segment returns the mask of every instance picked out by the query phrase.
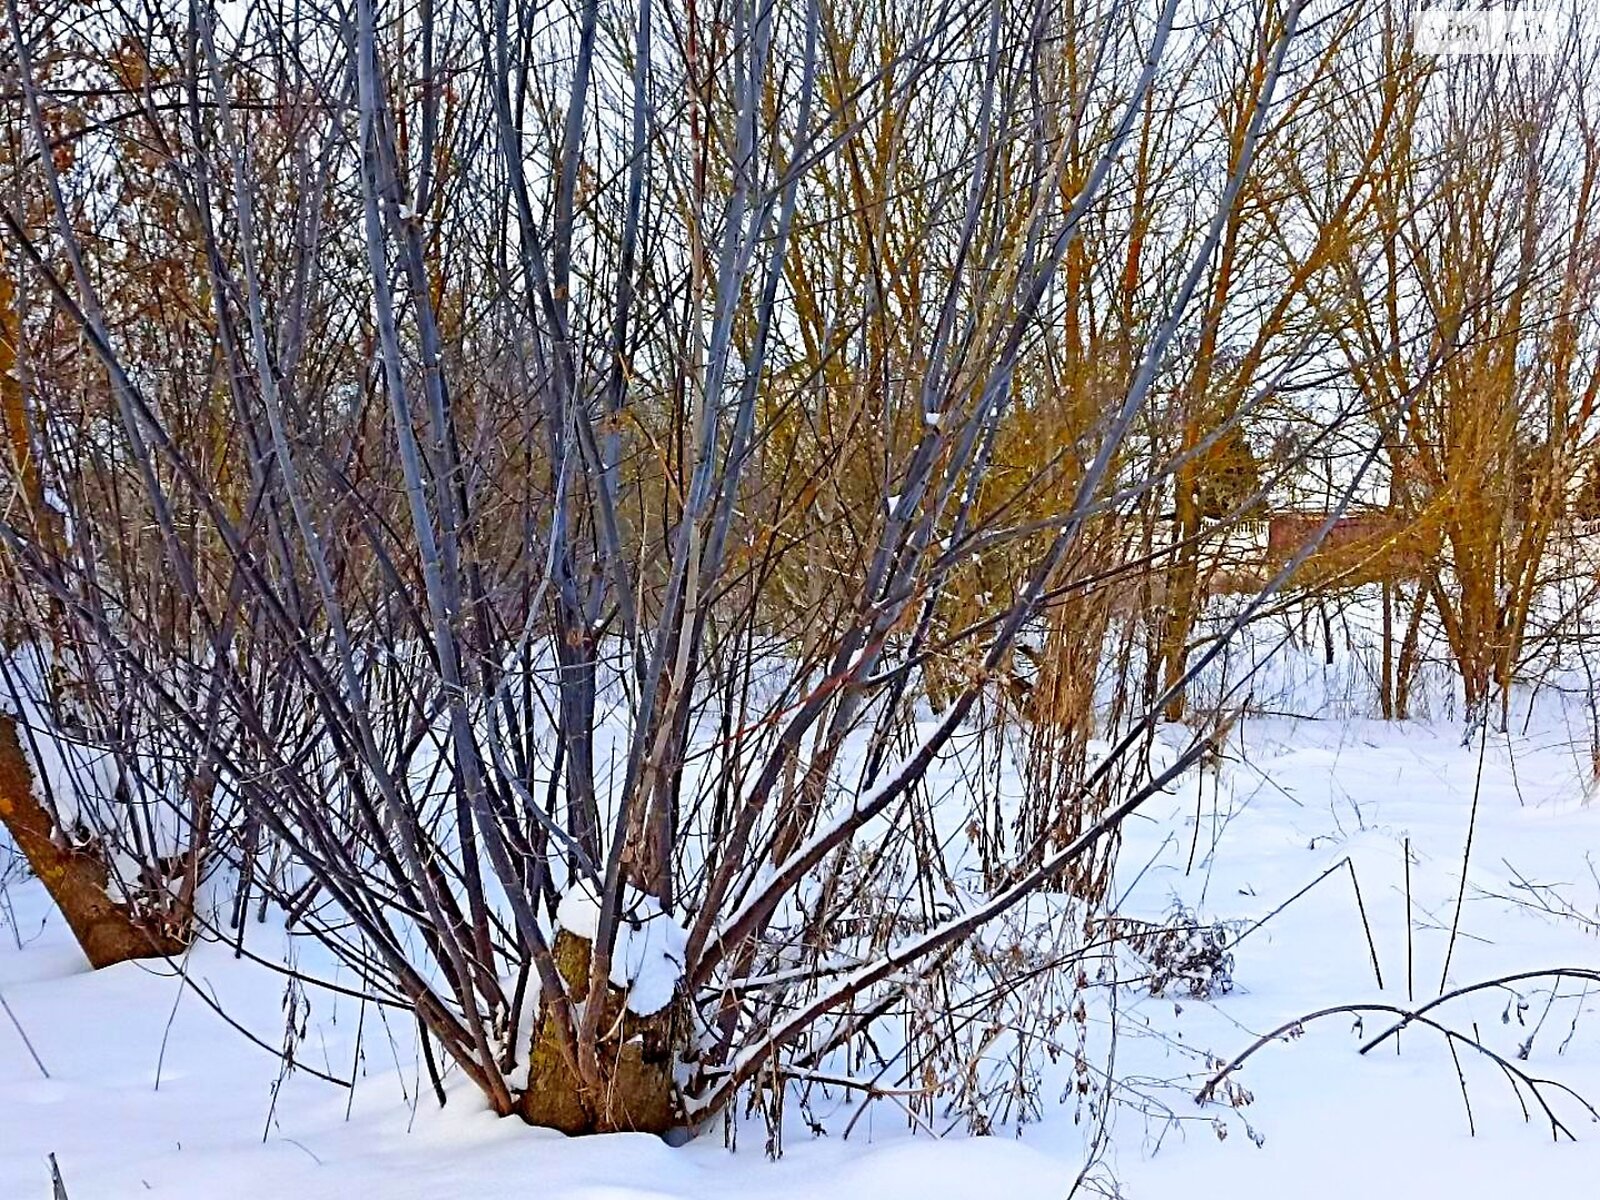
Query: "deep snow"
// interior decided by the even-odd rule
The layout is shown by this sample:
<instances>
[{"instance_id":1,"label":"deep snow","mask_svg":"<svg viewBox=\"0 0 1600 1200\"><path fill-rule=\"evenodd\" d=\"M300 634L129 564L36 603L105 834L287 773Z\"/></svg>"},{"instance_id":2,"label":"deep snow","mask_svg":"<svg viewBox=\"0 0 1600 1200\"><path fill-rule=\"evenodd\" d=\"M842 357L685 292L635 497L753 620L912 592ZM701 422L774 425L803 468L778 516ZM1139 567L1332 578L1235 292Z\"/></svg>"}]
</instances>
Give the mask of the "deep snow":
<instances>
[{"instance_id":1,"label":"deep snow","mask_svg":"<svg viewBox=\"0 0 1600 1200\"><path fill-rule=\"evenodd\" d=\"M1245 1109L1196 1105L1192 1097L1210 1069L1274 1026L1321 1007L1359 1001L1407 1004L1405 844L1411 844L1411 980L1418 1003L1438 995L1475 790L1479 812L1447 987L1532 968L1600 965L1600 804L1586 805L1587 735L1557 717L1464 746L1460 726L1250 718L1238 728L1221 772L1203 772L1135 817L1120 858L1118 889L1130 889L1125 912L1157 918L1180 906L1245 929L1348 855L1355 868L1385 985L1378 987L1348 871L1338 870L1234 947L1234 991L1210 1001L1121 990L1115 1066L1124 1086L1098 1182L1132 1197L1485 1197L1518 1194L1594 1195L1600 1174L1600 1129L1576 1103L1551 1096L1579 1142L1555 1143L1537 1110L1529 1123L1498 1067L1460 1048L1474 1137L1453 1061L1439 1036L1417 1028L1363 1058L1353 1016L1333 1016L1259 1052L1236 1078L1255 1098ZM1083 1164L1085 1134L1067 1106L1048 1106L1044 1121L984 1139L913 1136L895 1108L881 1103L842 1138L848 1109L822 1113L831 1137L790 1129L781 1161L767 1161L759 1124L743 1124L735 1153L714 1133L681 1150L641 1135L572 1140L490 1117L465 1089L440 1112L416 1067L413 1030L403 1017L315 987L304 990L214 944L196 948L181 967L132 963L91 975L35 882L11 883L0 903L0 993L17 1024L0 1009L0 1198L48 1197L50 1153L55 1153L72 1200L150 1196L207 1198L537 1196L554 1200L643 1200L658 1197L1065 1197ZM1578 985L1536 981L1463 999L1433 1014L1528 1069L1600 1099L1600 998ZM359 1033L362 1052L354 1096L300 1071L281 1081L279 1061L226 1025L201 994L270 1046L283 1045L287 1025L301 1060L338 1077L350 1075ZM313 951L254 927L250 948L310 960ZM1386 1027L1382 1016L1364 1016L1367 1037Z\"/></svg>"}]
</instances>

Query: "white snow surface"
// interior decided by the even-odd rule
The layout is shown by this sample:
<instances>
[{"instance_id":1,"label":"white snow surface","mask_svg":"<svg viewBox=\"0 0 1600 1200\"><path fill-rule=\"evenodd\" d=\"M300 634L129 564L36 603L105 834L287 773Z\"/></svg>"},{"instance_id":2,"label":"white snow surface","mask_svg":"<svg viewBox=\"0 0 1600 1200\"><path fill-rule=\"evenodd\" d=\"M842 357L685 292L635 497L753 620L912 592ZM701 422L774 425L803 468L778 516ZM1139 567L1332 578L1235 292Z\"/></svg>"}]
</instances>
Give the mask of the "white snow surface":
<instances>
[{"instance_id":1,"label":"white snow surface","mask_svg":"<svg viewBox=\"0 0 1600 1200\"><path fill-rule=\"evenodd\" d=\"M1248 718L1238 728L1219 772L1196 773L1141 812L1128 828L1115 883L1127 913L1159 918L1179 902L1211 921L1249 923L1283 909L1234 947L1234 991L1208 1000L1152 997L1132 984L1118 991L1117 1074L1125 1083L1093 1192L1134 1197L1296 1198L1594 1196L1600 1175L1600 1126L1570 1096L1546 1095L1578 1141L1555 1141L1536 1101L1516 1096L1496 1064L1458 1045L1463 1085L1444 1041L1420 1027L1364 1057L1357 1048L1386 1025L1381 1013L1335 1015L1305 1023L1303 1035L1269 1043L1237 1076L1250 1104L1198 1106L1192 1097L1211 1069L1274 1028L1319 1009L1356 1002L1405 1006L1469 983L1541 967L1596 965L1600 918L1600 808L1586 799L1591 770L1586 730L1553 716L1465 745L1460 725ZM1044 1119L985 1138L916 1134L892 1102L875 1103L844 1136L859 1096L814 1093L809 1114L789 1111L782 1159L768 1161L760 1122L739 1120L730 1150L721 1124L680 1150L641 1134L575 1140L495 1118L456 1076L442 1111L433 1103L409 1018L311 984L296 1056L315 1069L356 1081L353 1093L281 1064L221 1020L207 999L271 1047L284 1043L286 978L214 944L199 945L184 960L89 971L39 885L10 876L0 910L0 1199L50 1196L48 1154L56 1155L71 1200L280 1200L381 1196L389 1200L537 1195L543 1200L796 1200L805 1197L917 1200L1066 1197L1083 1166L1089 1121L1073 1122L1071 1047L1046 1082ZM1468 995L1433 1012L1530 1073L1600 1098L1600 987L1528 979ZM622 969L635 990L664 978L682 930L671 917L635 904ZM252 924L250 950L350 986L310 942ZM1377 980L1348 870L1340 869L1282 908L1320 874L1346 858L1353 864L1383 981ZM560 918L577 931L592 915L592 898L569 893ZM1462 876L1475 793L1478 819ZM1459 894L1460 928L1444 969Z\"/></svg>"},{"instance_id":2,"label":"white snow surface","mask_svg":"<svg viewBox=\"0 0 1600 1200\"><path fill-rule=\"evenodd\" d=\"M637 1015L648 1016L667 1007L682 976L688 932L651 897L628 886L616 934L609 975L613 985L626 990L626 1007ZM587 880L580 880L564 892L556 913L558 926L592 943L598 935L601 912L595 889Z\"/></svg>"}]
</instances>

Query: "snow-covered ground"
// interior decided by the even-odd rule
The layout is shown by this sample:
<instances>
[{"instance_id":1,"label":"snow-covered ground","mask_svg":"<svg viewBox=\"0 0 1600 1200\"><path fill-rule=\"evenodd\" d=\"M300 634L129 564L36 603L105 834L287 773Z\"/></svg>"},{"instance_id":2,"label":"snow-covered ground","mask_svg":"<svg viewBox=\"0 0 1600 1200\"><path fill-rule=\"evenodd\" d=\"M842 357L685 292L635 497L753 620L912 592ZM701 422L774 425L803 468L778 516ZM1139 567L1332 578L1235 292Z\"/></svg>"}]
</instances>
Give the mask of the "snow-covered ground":
<instances>
[{"instance_id":1,"label":"snow-covered ground","mask_svg":"<svg viewBox=\"0 0 1600 1200\"><path fill-rule=\"evenodd\" d=\"M1502 1069L1467 1045L1457 1045L1461 1076L1441 1035L1415 1027L1363 1057L1359 1045L1388 1026L1382 1013L1331 1015L1258 1052L1233 1079L1254 1098L1242 1109L1193 1101L1208 1072L1270 1030L1317 1009L1358 1002L1403 1006L1439 995L1476 796L1469 867L1445 989L1548 966L1600 968L1600 804L1585 804L1590 767L1585 731L1548 716L1523 731L1464 742L1460 726L1251 717L1236 730L1227 761L1138 816L1126 836L1117 879L1128 914L1161 918L1180 906L1240 933L1348 857L1359 885L1365 926L1349 869L1339 868L1233 947L1233 991L1206 1000L1121 989L1114 1066L1122 1089L1096 1185L1132 1197L1265 1197L1594 1195L1600 1175L1600 1127L1575 1100L1550 1089L1545 1096L1578 1140L1556 1142L1535 1098L1515 1093ZM1049 1106L1043 1121L982 1139L915 1136L891 1104L879 1103L844 1137L843 1111L828 1116L829 1137L791 1129L780 1161L768 1161L759 1124L743 1126L735 1152L715 1132L680 1150L645 1135L570 1140L489 1116L464 1088L440 1111L416 1062L414 1028L347 995L296 984L215 944L195 948L179 974L165 965L129 964L91 975L35 882L11 883L0 909L0 1199L49 1196L49 1154L55 1154L72 1200L133 1197L254 1198L536 1196L550 1200L641 1200L660 1197L1066 1197L1083 1166L1085 1135L1071 1105ZM1524 1070L1600 1099L1600 985L1533 979L1472 994L1429 1013ZM354 1095L301 1071L281 1080L279 1061L226 1024L211 1003L271 1048L292 1042L301 1061L335 1076L357 1075ZM252 950L267 957L273 939L253 932ZM1066 1062L1046 1093L1058 1096L1069 1078ZM1405 861L1411 847L1409 926Z\"/></svg>"}]
</instances>

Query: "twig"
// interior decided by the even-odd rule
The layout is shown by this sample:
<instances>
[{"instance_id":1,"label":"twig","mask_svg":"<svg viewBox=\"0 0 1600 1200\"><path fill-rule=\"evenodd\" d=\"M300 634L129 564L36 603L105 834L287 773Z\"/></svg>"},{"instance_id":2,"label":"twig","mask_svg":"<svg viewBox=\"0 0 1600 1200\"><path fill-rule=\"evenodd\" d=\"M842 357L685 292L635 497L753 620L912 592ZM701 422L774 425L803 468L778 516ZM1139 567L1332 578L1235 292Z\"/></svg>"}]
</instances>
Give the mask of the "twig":
<instances>
[{"instance_id":1,"label":"twig","mask_svg":"<svg viewBox=\"0 0 1600 1200\"><path fill-rule=\"evenodd\" d=\"M193 947L193 942L185 950L182 960L178 967L180 974L180 985L177 990L163 1032L155 1074L153 1091L159 1091L163 1070L165 1054L178 1008L186 989L184 983L187 979L187 969L189 954Z\"/></svg>"},{"instance_id":2,"label":"twig","mask_svg":"<svg viewBox=\"0 0 1600 1200\"><path fill-rule=\"evenodd\" d=\"M1516 973L1464 986L1443 994L1414 1011L1418 1017L1449 1001L1468 994L1494 987L1503 987L1525 980L1548 977L1569 978L1591 982L1600 982L1600 970L1587 968L1559 967ZM1409 1022L1401 1020L1363 1045L1360 1052L1364 1055L1391 1036L1399 1032Z\"/></svg>"},{"instance_id":3,"label":"twig","mask_svg":"<svg viewBox=\"0 0 1600 1200\"><path fill-rule=\"evenodd\" d=\"M4 1009L15 1028L42 1076L47 1079L52 1078L49 1073L20 1022L4 997L0 992L0 1007Z\"/></svg>"},{"instance_id":4,"label":"twig","mask_svg":"<svg viewBox=\"0 0 1600 1200\"><path fill-rule=\"evenodd\" d=\"M1298 1036L1306 1023L1333 1015L1378 1012L1395 1014L1403 1018L1395 1028L1415 1021L1435 1030L1452 1043L1458 1041L1474 1049L1497 1064L1507 1075L1527 1086L1551 1124L1552 1136L1558 1140L1563 1133L1572 1142L1577 1138L1555 1113L1541 1091L1541 1085L1562 1092L1583 1107L1596 1121L1600 1121L1600 1112L1575 1090L1555 1080L1534 1077L1476 1039L1465 1035L1423 1015L1421 1010L1413 1011L1389 1004L1357 1003L1324 1008L1287 1022L1259 1038L1209 1079L1194 1098L1199 1105L1210 1102L1218 1086L1264 1046L1288 1036Z\"/></svg>"},{"instance_id":5,"label":"twig","mask_svg":"<svg viewBox=\"0 0 1600 1200\"><path fill-rule=\"evenodd\" d=\"M1457 1073L1469 1128L1469 1136L1475 1137L1476 1133L1474 1120L1464 1073L1453 1040L1447 1038L1447 1044ZM1513 1091L1517 1090L1513 1081Z\"/></svg>"},{"instance_id":6,"label":"twig","mask_svg":"<svg viewBox=\"0 0 1600 1200\"><path fill-rule=\"evenodd\" d=\"M1439 989L1443 991L1448 980L1448 973L1458 935L1470 860L1482 787L1483 771L1487 740L1487 722L1484 720L1480 737L1480 749L1466 840L1463 851L1459 884L1449 938L1440 977Z\"/></svg>"},{"instance_id":7,"label":"twig","mask_svg":"<svg viewBox=\"0 0 1600 1200\"><path fill-rule=\"evenodd\" d=\"M1373 936L1365 911L1352 860L1347 856L1328 867L1309 883L1300 889L1285 901L1249 926L1234 939L1235 946L1285 910L1342 867L1347 868L1352 881L1359 913L1363 926L1378 987L1382 989L1383 983Z\"/></svg>"},{"instance_id":8,"label":"twig","mask_svg":"<svg viewBox=\"0 0 1600 1200\"><path fill-rule=\"evenodd\" d=\"M1366 914L1353 861L1347 856L1345 862L1348 868L1354 891L1359 914L1361 919L1378 988L1382 990L1384 986L1374 939Z\"/></svg>"},{"instance_id":9,"label":"twig","mask_svg":"<svg viewBox=\"0 0 1600 1200\"><path fill-rule=\"evenodd\" d=\"M1406 974L1408 1003L1415 1003L1413 972L1414 958L1411 876L1411 854L1409 836L1406 836L1403 847L1406 924Z\"/></svg>"}]
</instances>

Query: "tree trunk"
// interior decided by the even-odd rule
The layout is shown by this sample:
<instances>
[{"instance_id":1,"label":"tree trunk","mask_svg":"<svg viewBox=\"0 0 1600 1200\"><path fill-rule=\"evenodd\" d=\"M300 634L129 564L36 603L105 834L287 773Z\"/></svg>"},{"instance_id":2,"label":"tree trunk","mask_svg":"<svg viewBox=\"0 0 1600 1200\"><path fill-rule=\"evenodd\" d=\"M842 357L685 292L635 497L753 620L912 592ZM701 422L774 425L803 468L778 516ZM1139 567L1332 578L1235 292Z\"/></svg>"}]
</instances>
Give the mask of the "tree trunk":
<instances>
[{"instance_id":1,"label":"tree trunk","mask_svg":"<svg viewBox=\"0 0 1600 1200\"><path fill-rule=\"evenodd\" d=\"M642 1017L625 1010L626 993L614 987L607 990L598 1054L606 1085L603 1094L595 1097L577 1078L562 1053L551 1015L545 1013L536 1027L531 1053L528 1086L517 1101L517 1113L530 1123L557 1129L570 1135L616 1132L664 1133L683 1123L674 1085L673 1068L679 1052L683 1023L677 1001L654 1015ZM591 943L564 929L558 933L551 952L572 996L583 996L588 993Z\"/></svg>"},{"instance_id":2,"label":"tree trunk","mask_svg":"<svg viewBox=\"0 0 1600 1200\"><path fill-rule=\"evenodd\" d=\"M114 900L107 890L108 873L104 862L93 852L66 846L49 812L38 800L33 772L21 745L15 717L0 713L0 819L61 912L93 969L97 969L127 960L177 954L184 949L186 939L144 923L124 905Z\"/></svg>"},{"instance_id":3,"label":"tree trunk","mask_svg":"<svg viewBox=\"0 0 1600 1200\"><path fill-rule=\"evenodd\" d=\"M33 773L20 741L16 718L0 712L0 819L37 877L43 882L94 969L132 959L181 953L187 940L145 923L107 893L108 873L104 862L94 851L71 848L37 795ZM13 516L31 524L35 538L58 552L65 542L63 519L47 502L30 431L26 400L16 368L20 338L15 289L10 279L0 274L0 420L4 426L21 512Z\"/></svg>"},{"instance_id":4,"label":"tree trunk","mask_svg":"<svg viewBox=\"0 0 1600 1200\"><path fill-rule=\"evenodd\" d=\"M1187 691L1181 686L1188 667L1189 645L1199 604L1199 538L1201 515L1196 497L1197 484L1192 468L1187 465L1178 472L1176 488L1177 556L1167 572L1167 598L1166 621L1159 653L1164 667L1163 691L1172 691L1162 715L1170 722L1183 721L1187 710Z\"/></svg>"},{"instance_id":5,"label":"tree trunk","mask_svg":"<svg viewBox=\"0 0 1600 1200\"><path fill-rule=\"evenodd\" d=\"M1381 659L1380 700L1382 717L1386 721L1395 719L1394 645L1393 615L1394 587L1387 573L1381 581Z\"/></svg>"}]
</instances>

